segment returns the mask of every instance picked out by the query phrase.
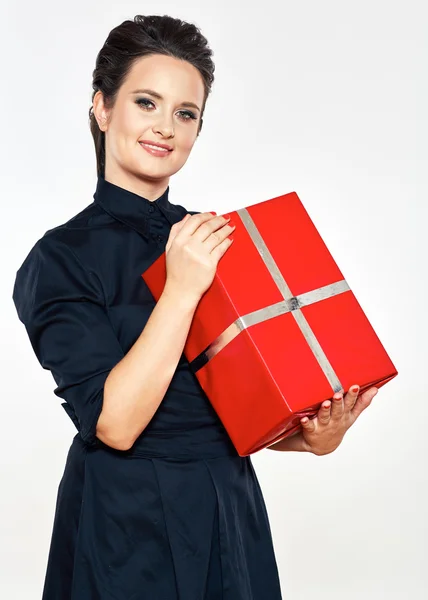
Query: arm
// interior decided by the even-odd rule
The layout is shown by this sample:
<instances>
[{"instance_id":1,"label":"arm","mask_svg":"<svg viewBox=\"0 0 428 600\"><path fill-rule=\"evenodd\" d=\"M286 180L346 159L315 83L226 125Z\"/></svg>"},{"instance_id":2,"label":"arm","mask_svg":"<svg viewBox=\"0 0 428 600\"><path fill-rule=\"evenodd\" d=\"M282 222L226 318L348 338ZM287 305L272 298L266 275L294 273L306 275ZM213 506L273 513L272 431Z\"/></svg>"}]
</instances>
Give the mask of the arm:
<instances>
[{"instance_id":1,"label":"arm","mask_svg":"<svg viewBox=\"0 0 428 600\"><path fill-rule=\"evenodd\" d=\"M160 298L137 341L125 355L111 324L106 310L104 293L96 273L86 267L71 246L67 244L67 230L54 230L39 240L30 252L17 272L13 293L13 298L20 320L24 323L34 351L42 367L50 371L57 384L54 394L66 401L62 405L86 444L96 446L98 434L100 440L117 449L128 449L151 419L164 396L178 364L196 308L202 295L212 282L218 262L232 242L227 236L233 229L224 217L213 217L210 212L192 216L186 215L182 221L173 225L167 245L167 282Z\"/></svg>"},{"instance_id":2,"label":"arm","mask_svg":"<svg viewBox=\"0 0 428 600\"><path fill-rule=\"evenodd\" d=\"M96 445L96 438L117 449L127 449L151 419L164 395L178 363L199 298L196 294L183 294L179 286L172 287L167 284L142 333L130 350L125 354L113 329L104 306L104 296L96 275L85 268L76 254L58 234L42 238L32 249L17 273L13 295L19 318L25 325L35 353L42 367L50 370L57 384L54 394L66 401L62 405L77 428L84 442L89 445Z\"/></svg>"},{"instance_id":3,"label":"arm","mask_svg":"<svg viewBox=\"0 0 428 600\"><path fill-rule=\"evenodd\" d=\"M230 246L231 240L227 237L235 227L228 224L229 219L225 217L213 217L211 213L199 213L192 216L188 214L179 222L172 226L166 248L167 279L163 292L138 339L126 355L112 369L105 382L103 407L97 425L97 438L122 450L130 448L152 418L164 397L183 351L196 308L202 296L212 283L220 259Z\"/></svg>"},{"instance_id":4,"label":"arm","mask_svg":"<svg viewBox=\"0 0 428 600\"><path fill-rule=\"evenodd\" d=\"M150 421L158 408L167 390L181 356L198 302L185 296L176 293L166 285L141 334L132 347L124 357L110 372L105 382L103 406L97 425L96 434L101 441L110 446L123 450L129 449Z\"/></svg>"}]
</instances>

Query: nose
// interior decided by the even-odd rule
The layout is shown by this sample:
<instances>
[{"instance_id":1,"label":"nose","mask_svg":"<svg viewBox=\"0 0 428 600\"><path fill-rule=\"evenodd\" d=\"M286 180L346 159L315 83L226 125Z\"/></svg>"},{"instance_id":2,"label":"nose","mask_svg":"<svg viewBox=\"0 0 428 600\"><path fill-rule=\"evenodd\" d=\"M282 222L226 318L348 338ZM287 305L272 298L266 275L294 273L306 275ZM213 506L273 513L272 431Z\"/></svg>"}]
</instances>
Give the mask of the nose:
<instances>
[{"instance_id":1,"label":"nose","mask_svg":"<svg viewBox=\"0 0 428 600\"><path fill-rule=\"evenodd\" d=\"M155 133L159 133L165 138L170 138L174 137L175 134L173 124L171 121L172 120L164 119L160 121L153 125L153 132Z\"/></svg>"}]
</instances>

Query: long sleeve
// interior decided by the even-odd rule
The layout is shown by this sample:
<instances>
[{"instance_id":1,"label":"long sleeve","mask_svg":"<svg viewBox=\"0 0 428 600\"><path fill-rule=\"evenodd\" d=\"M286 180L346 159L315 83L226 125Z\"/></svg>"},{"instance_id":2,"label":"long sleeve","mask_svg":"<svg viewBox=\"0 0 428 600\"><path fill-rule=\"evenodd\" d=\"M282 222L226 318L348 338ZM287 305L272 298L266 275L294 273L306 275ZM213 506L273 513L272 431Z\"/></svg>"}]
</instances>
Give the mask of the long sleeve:
<instances>
[{"instance_id":1,"label":"long sleeve","mask_svg":"<svg viewBox=\"0 0 428 600\"><path fill-rule=\"evenodd\" d=\"M90 445L96 443L95 435L97 422L102 409L104 384L111 369L123 358L124 354L109 320L100 283L96 274L85 268L71 248L57 237L44 235L34 246L17 272L13 293L13 298L20 320L24 323L34 351L42 367L50 371L57 385L54 394L66 401L62 405L76 426L83 440Z\"/></svg>"}]
</instances>

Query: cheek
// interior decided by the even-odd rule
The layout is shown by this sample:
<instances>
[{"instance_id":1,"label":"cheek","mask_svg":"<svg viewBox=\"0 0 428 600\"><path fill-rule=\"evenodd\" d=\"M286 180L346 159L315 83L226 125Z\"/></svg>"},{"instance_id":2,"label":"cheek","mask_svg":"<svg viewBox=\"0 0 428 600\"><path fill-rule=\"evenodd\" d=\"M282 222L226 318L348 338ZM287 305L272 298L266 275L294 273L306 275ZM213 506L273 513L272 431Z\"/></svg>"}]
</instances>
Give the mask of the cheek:
<instances>
[{"instance_id":1,"label":"cheek","mask_svg":"<svg viewBox=\"0 0 428 600\"><path fill-rule=\"evenodd\" d=\"M134 141L139 138L150 123L150 117L142 112L138 112L133 105L116 112L117 121L116 122L116 128L117 134L123 138L125 143L129 143L129 140Z\"/></svg>"},{"instance_id":2,"label":"cheek","mask_svg":"<svg viewBox=\"0 0 428 600\"><path fill-rule=\"evenodd\" d=\"M117 155L127 151L128 148L135 144L135 140L137 139L139 134L137 130L135 117L124 111L120 114L116 113L115 117L114 126L111 131L111 148Z\"/></svg>"},{"instance_id":3,"label":"cheek","mask_svg":"<svg viewBox=\"0 0 428 600\"><path fill-rule=\"evenodd\" d=\"M180 147L184 152L188 153L191 151L194 144L196 140L197 134L197 130L196 128L192 128L191 132L189 126L189 131L186 131L183 135L180 140Z\"/></svg>"},{"instance_id":4,"label":"cheek","mask_svg":"<svg viewBox=\"0 0 428 600\"><path fill-rule=\"evenodd\" d=\"M135 114L129 113L124 114L122 118L122 130L125 135L133 137L139 137L139 133L142 127L142 120L135 117Z\"/></svg>"}]
</instances>

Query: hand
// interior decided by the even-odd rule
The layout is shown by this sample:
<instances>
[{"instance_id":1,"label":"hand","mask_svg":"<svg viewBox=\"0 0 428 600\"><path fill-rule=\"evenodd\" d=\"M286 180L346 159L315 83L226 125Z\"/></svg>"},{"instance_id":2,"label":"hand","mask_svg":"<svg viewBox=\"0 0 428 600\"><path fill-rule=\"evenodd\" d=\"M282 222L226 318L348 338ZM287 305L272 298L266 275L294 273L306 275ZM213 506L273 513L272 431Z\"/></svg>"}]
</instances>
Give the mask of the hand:
<instances>
[{"instance_id":1,"label":"hand","mask_svg":"<svg viewBox=\"0 0 428 600\"><path fill-rule=\"evenodd\" d=\"M346 432L356 420L363 411L367 408L378 391L377 387L372 387L363 393L358 398L359 387L354 385L350 387L348 392L343 399L343 390L334 394L332 401L327 401L323 402L316 417L312 419L305 417L301 419L302 429L302 440L306 450L318 455L328 454L334 451L340 444Z\"/></svg>"},{"instance_id":2,"label":"hand","mask_svg":"<svg viewBox=\"0 0 428 600\"><path fill-rule=\"evenodd\" d=\"M172 226L166 248L166 262L167 278L165 288L171 289L181 297L185 295L198 300L212 284L219 261L231 245L232 240L229 236L235 228L228 216L215 216L211 213L199 213L191 216L187 214L181 221Z\"/></svg>"}]
</instances>

